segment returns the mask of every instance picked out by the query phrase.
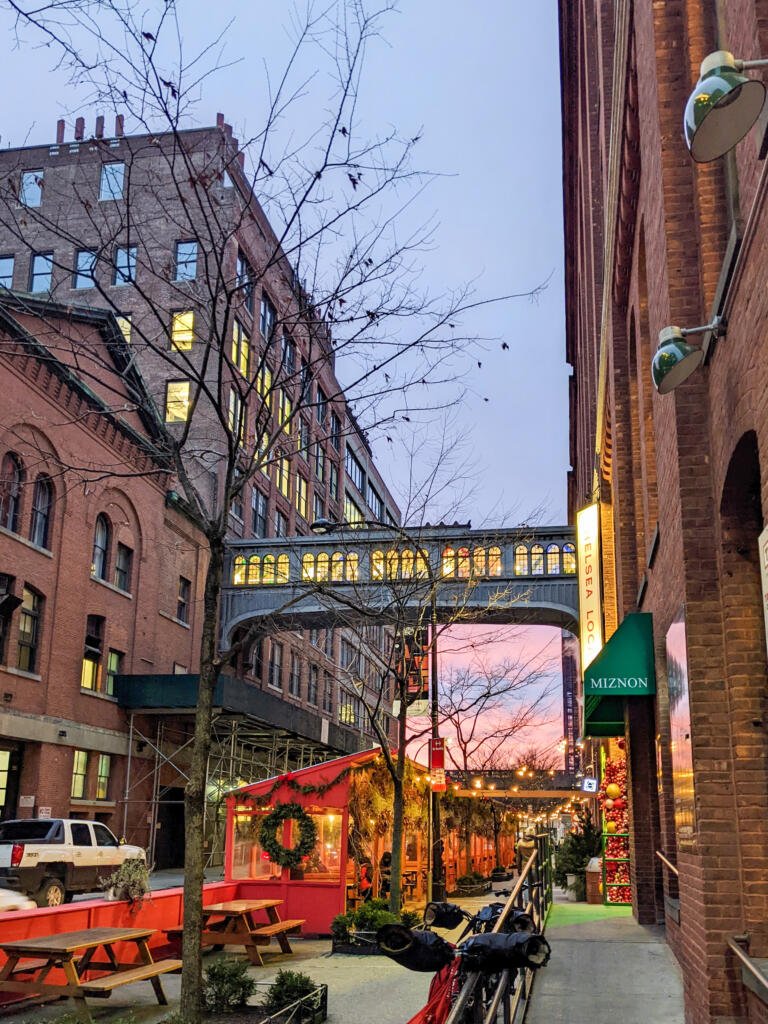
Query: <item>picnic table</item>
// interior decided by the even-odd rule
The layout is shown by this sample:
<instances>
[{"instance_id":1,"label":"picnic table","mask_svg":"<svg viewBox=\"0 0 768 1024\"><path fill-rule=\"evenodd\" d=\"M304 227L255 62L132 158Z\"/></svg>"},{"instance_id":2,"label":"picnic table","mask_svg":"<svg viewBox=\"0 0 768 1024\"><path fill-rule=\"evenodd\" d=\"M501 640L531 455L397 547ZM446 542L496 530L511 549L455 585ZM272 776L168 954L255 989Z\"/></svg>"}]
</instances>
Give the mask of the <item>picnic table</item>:
<instances>
[{"instance_id":1,"label":"picnic table","mask_svg":"<svg viewBox=\"0 0 768 1024\"><path fill-rule=\"evenodd\" d=\"M252 963L263 967L263 960L258 947L268 945L274 937L283 953L293 953L287 935L299 932L306 919L281 920L278 909L283 904L283 900L269 899L243 899L207 905L203 907L204 925L201 937L202 945L220 948L226 945L244 946ZM254 915L262 911L266 913L267 922L255 920ZM168 931L169 936L179 936L180 930Z\"/></svg>"},{"instance_id":2,"label":"picnic table","mask_svg":"<svg viewBox=\"0 0 768 1024\"><path fill-rule=\"evenodd\" d=\"M181 969L181 961L174 959L153 960L147 941L155 933L154 929L139 929L98 927L86 930L0 943L0 948L8 958L0 971L0 990L32 996L39 995L68 996L73 999L78 1017L85 1021L93 1021L84 998L88 996L107 998L115 988L138 981L150 980L160 1005L167 1005L159 975ZM131 943L135 945L139 961L125 962L119 959L113 947L119 943ZM64 973L64 980L49 980L49 976L56 967ZM95 958L99 948L104 952L101 959Z\"/></svg>"}]
</instances>

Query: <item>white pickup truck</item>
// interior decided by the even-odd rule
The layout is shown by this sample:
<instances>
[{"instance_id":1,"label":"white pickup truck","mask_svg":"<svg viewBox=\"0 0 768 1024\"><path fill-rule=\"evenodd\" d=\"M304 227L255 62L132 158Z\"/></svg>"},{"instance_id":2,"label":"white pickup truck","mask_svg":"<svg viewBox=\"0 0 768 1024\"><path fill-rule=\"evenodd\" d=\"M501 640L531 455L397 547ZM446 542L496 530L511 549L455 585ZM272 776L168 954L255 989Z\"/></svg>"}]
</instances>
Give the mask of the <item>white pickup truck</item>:
<instances>
[{"instance_id":1,"label":"white pickup truck","mask_svg":"<svg viewBox=\"0 0 768 1024\"><path fill-rule=\"evenodd\" d=\"M0 822L0 886L30 895L40 907L57 906L70 900L73 894L96 891L100 886L100 880L112 874L120 864L129 859L147 860L143 848L120 842L103 823L79 820L32 818Z\"/></svg>"}]
</instances>

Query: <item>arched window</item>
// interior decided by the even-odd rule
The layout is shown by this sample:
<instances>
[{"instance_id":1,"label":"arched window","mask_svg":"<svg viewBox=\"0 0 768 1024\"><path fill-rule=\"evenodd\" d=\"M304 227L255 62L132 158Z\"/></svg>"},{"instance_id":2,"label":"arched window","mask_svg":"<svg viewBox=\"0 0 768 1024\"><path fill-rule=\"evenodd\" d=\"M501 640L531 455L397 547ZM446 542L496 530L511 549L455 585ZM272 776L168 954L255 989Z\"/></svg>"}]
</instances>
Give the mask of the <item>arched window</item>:
<instances>
[{"instance_id":1,"label":"arched window","mask_svg":"<svg viewBox=\"0 0 768 1024\"><path fill-rule=\"evenodd\" d=\"M262 582L265 584L273 584L275 581L275 556L272 554L268 554L264 556L263 563L263 571Z\"/></svg>"},{"instance_id":2,"label":"arched window","mask_svg":"<svg viewBox=\"0 0 768 1024\"><path fill-rule=\"evenodd\" d=\"M494 546L489 549L488 556L488 575L494 577L500 577L502 574L502 553L500 547Z\"/></svg>"},{"instance_id":3,"label":"arched window","mask_svg":"<svg viewBox=\"0 0 768 1024\"><path fill-rule=\"evenodd\" d=\"M515 547L514 554L514 575L519 576L525 576L529 575L529 554L528 549L524 544L519 544Z\"/></svg>"},{"instance_id":4,"label":"arched window","mask_svg":"<svg viewBox=\"0 0 768 1024\"><path fill-rule=\"evenodd\" d=\"M279 555L277 558L276 567L276 582L281 583L288 583L290 574L289 559L289 555L284 553Z\"/></svg>"},{"instance_id":5,"label":"arched window","mask_svg":"<svg viewBox=\"0 0 768 1024\"><path fill-rule=\"evenodd\" d=\"M261 581L261 558L257 555L253 555L248 559L247 580L247 585L258 585Z\"/></svg>"},{"instance_id":6,"label":"arched window","mask_svg":"<svg viewBox=\"0 0 768 1024\"><path fill-rule=\"evenodd\" d=\"M356 552L352 552L347 555L346 564L346 580L350 582L356 582L359 577L359 557Z\"/></svg>"},{"instance_id":7,"label":"arched window","mask_svg":"<svg viewBox=\"0 0 768 1024\"><path fill-rule=\"evenodd\" d=\"M531 549L531 575L544 575L544 549L542 545L538 544L534 544Z\"/></svg>"},{"instance_id":8,"label":"arched window","mask_svg":"<svg viewBox=\"0 0 768 1024\"><path fill-rule=\"evenodd\" d=\"M399 552L395 549L389 549L386 554L386 574L388 579L398 579L399 556Z\"/></svg>"},{"instance_id":9,"label":"arched window","mask_svg":"<svg viewBox=\"0 0 768 1024\"><path fill-rule=\"evenodd\" d=\"M546 573L549 575L560 575L560 550L558 544L550 543L546 549Z\"/></svg>"},{"instance_id":10,"label":"arched window","mask_svg":"<svg viewBox=\"0 0 768 1024\"><path fill-rule=\"evenodd\" d=\"M457 554L457 562L458 576L461 578L468 578L470 575L470 555L469 548L465 547L459 547Z\"/></svg>"},{"instance_id":11,"label":"arched window","mask_svg":"<svg viewBox=\"0 0 768 1024\"><path fill-rule=\"evenodd\" d=\"M244 556L240 555L235 557L233 568L233 585L240 586L245 584L246 574L246 560Z\"/></svg>"},{"instance_id":12,"label":"arched window","mask_svg":"<svg viewBox=\"0 0 768 1024\"><path fill-rule=\"evenodd\" d=\"M414 576L421 578L427 578L429 574L428 557L426 553L422 551L416 551Z\"/></svg>"},{"instance_id":13,"label":"arched window","mask_svg":"<svg viewBox=\"0 0 768 1024\"><path fill-rule=\"evenodd\" d=\"M317 558L316 579L319 581L327 581L329 578L329 565L330 561L329 556L325 551L318 554Z\"/></svg>"},{"instance_id":14,"label":"arched window","mask_svg":"<svg viewBox=\"0 0 768 1024\"><path fill-rule=\"evenodd\" d=\"M384 553L380 550L374 550L371 554L371 580L384 580Z\"/></svg>"},{"instance_id":15,"label":"arched window","mask_svg":"<svg viewBox=\"0 0 768 1024\"><path fill-rule=\"evenodd\" d=\"M401 558L401 578L405 579L409 579L413 576L414 558L414 552L410 549L406 549L402 551Z\"/></svg>"},{"instance_id":16,"label":"arched window","mask_svg":"<svg viewBox=\"0 0 768 1024\"><path fill-rule=\"evenodd\" d=\"M332 554L331 561L331 578L333 582L341 582L344 578L344 556L342 552L337 551Z\"/></svg>"},{"instance_id":17,"label":"arched window","mask_svg":"<svg viewBox=\"0 0 768 1024\"><path fill-rule=\"evenodd\" d=\"M110 523L105 514L101 513L97 516L95 527L91 571L92 576L104 580L108 578L108 559L111 535Z\"/></svg>"},{"instance_id":18,"label":"arched window","mask_svg":"<svg viewBox=\"0 0 768 1024\"><path fill-rule=\"evenodd\" d=\"M481 547L478 547L473 550L473 575L479 577L486 576L486 555L485 548Z\"/></svg>"},{"instance_id":19,"label":"arched window","mask_svg":"<svg viewBox=\"0 0 768 1024\"><path fill-rule=\"evenodd\" d=\"M21 490L23 483L23 469L20 459L13 452L9 452L4 456L0 473L0 526L13 532L18 532L18 525Z\"/></svg>"},{"instance_id":20,"label":"arched window","mask_svg":"<svg viewBox=\"0 0 768 1024\"><path fill-rule=\"evenodd\" d=\"M455 550L451 547L447 547L443 549L442 558L442 575L445 577L453 577L455 574Z\"/></svg>"},{"instance_id":21,"label":"arched window","mask_svg":"<svg viewBox=\"0 0 768 1024\"><path fill-rule=\"evenodd\" d=\"M576 565L575 546L571 543L567 543L563 545L563 574L576 574Z\"/></svg>"},{"instance_id":22,"label":"arched window","mask_svg":"<svg viewBox=\"0 0 768 1024\"><path fill-rule=\"evenodd\" d=\"M311 553L305 553L302 558L302 581L312 581L315 577L315 556Z\"/></svg>"},{"instance_id":23,"label":"arched window","mask_svg":"<svg viewBox=\"0 0 768 1024\"><path fill-rule=\"evenodd\" d=\"M49 548L49 537L53 505L53 485L49 476L43 474L37 477L34 485L30 537L31 542L37 546L43 548Z\"/></svg>"}]
</instances>

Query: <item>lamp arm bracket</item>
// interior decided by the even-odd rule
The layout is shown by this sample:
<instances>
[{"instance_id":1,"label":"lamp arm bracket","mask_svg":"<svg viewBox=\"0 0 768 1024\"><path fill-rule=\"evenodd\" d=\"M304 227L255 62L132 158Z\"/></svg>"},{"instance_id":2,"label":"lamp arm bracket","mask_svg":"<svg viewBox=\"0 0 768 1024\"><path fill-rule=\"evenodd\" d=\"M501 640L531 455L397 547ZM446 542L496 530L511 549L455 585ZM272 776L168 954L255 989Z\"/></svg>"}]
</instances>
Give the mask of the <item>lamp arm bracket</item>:
<instances>
[{"instance_id":1,"label":"lamp arm bracket","mask_svg":"<svg viewBox=\"0 0 768 1024\"><path fill-rule=\"evenodd\" d=\"M685 336L704 333L711 332L717 337L722 336L726 330L727 322L725 317L719 315L714 317L710 323L695 327L681 329L681 334Z\"/></svg>"},{"instance_id":2,"label":"lamp arm bracket","mask_svg":"<svg viewBox=\"0 0 768 1024\"><path fill-rule=\"evenodd\" d=\"M735 63L736 68L740 71L764 67L768 67L768 58L759 58L761 59L747 60L736 60Z\"/></svg>"}]
</instances>

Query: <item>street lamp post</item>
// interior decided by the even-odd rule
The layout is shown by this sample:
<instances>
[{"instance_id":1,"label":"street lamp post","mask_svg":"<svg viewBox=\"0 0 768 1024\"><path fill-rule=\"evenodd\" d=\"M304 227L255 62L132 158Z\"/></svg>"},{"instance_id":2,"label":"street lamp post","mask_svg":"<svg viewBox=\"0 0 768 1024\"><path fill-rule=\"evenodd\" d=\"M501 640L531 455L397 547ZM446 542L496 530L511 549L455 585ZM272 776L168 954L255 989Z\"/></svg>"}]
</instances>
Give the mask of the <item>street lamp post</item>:
<instances>
[{"instance_id":1,"label":"street lamp post","mask_svg":"<svg viewBox=\"0 0 768 1024\"><path fill-rule=\"evenodd\" d=\"M428 843L427 901L444 899L445 891L442 867L442 844L440 834L440 814L439 793L432 788L430 792ZM430 585L430 699L431 740L439 740L439 724L437 597L436 576L427 552L420 562L426 567ZM312 533L325 534L347 527L354 528L353 524L325 519L318 519L310 525ZM364 520L364 526L377 527L390 531L409 544L414 541L405 530L396 524L373 520ZM430 742L430 763L432 746Z\"/></svg>"}]
</instances>

